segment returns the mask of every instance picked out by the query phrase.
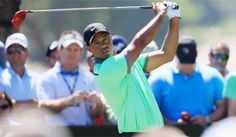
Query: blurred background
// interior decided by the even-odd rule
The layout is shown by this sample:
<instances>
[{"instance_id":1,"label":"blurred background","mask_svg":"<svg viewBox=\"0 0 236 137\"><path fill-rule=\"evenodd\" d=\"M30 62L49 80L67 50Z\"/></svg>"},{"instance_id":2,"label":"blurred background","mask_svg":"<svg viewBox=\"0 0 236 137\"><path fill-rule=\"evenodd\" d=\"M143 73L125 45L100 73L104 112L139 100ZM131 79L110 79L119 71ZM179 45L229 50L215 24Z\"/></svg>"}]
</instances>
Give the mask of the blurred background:
<instances>
[{"instance_id":1,"label":"blurred background","mask_svg":"<svg viewBox=\"0 0 236 137\"><path fill-rule=\"evenodd\" d=\"M1 24L0 35L0 40L4 42L7 34L17 31L24 33L28 38L30 46L29 48L31 54L27 64L35 71L40 73L44 71L48 68L45 52L49 43L59 38L61 33L65 30L76 30L82 33L84 28L90 23L95 22L100 22L105 24L109 29L112 34L119 34L125 36L129 42L135 34L152 18L154 14L151 10L142 10L138 9L132 10L103 10L54 12L50 12L27 14L26 18L19 30L12 29L4 30L3 27L11 27L10 22L5 20L11 20L14 14L14 12L20 9L29 9L33 10L40 9L67 8L92 7L97 7L106 6L110 7L117 6L141 6L150 5L152 1L150 0L0 0L0 20ZM220 0L175 0L181 6L181 25L180 36L191 36L196 39L198 46L198 56L197 60L206 64L208 63L208 56L209 46L213 43L219 41L225 42L229 46L231 51L228 66L230 70L236 70L236 64L234 60L236 57L235 52L236 54L236 31L235 27L236 17L236 8L234 7L235 1L231 0L224 1ZM162 26L161 31L158 35L155 40L160 47L167 29L167 25L168 18L166 18L165 22ZM12 3L13 10L9 8L9 4L5 3ZM86 67L84 58L82 67ZM18 4L19 8L13 6L13 4ZM9 12L4 12L5 10Z\"/></svg>"}]
</instances>

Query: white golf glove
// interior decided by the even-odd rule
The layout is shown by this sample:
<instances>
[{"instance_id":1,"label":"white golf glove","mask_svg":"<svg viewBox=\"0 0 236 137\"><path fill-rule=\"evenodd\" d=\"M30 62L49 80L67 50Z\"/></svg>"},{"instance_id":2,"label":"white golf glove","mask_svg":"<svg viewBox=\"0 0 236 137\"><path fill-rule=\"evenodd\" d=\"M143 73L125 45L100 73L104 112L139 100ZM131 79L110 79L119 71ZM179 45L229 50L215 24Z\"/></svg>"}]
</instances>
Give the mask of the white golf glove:
<instances>
[{"instance_id":1,"label":"white golf glove","mask_svg":"<svg viewBox=\"0 0 236 137\"><path fill-rule=\"evenodd\" d=\"M181 17L180 14L180 7L174 2L166 2L167 10L167 14L170 20L171 19L174 17Z\"/></svg>"}]
</instances>

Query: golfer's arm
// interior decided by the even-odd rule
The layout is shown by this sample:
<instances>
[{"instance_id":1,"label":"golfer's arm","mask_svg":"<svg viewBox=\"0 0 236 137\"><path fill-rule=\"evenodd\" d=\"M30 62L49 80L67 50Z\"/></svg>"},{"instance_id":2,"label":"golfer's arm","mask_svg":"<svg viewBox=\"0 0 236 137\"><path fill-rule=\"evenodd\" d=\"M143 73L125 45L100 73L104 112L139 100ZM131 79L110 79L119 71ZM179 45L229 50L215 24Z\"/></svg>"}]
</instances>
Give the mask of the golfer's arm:
<instances>
[{"instance_id":1,"label":"golfer's arm","mask_svg":"<svg viewBox=\"0 0 236 137\"><path fill-rule=\"evenodd\" d=\"M175 55L178 44L179 34L179 23L180 18L179 17L175 17L170 20L169 30L168 28L168 30L164 40L163 43L162 47L160 51L155 51L148 54L148 58L145 70L147 72L149 72L166 63L173 60L173 59Z\"/></svg>"},{"instance_id":2,"label":"golfer's arm","mask_svg":"<svg viewBox=\"0 0 236 137\"><path fill-rule=\"evenodd\" d=\"M160 12L142 29L136 34L131 42L123 52L123 53L127 53L129 62L129 66L130 68L141 53L144 48L153 40L160 28L162 22L163 22L165 15L165 13L164 12Z\"/></svg>"}]
</instances>

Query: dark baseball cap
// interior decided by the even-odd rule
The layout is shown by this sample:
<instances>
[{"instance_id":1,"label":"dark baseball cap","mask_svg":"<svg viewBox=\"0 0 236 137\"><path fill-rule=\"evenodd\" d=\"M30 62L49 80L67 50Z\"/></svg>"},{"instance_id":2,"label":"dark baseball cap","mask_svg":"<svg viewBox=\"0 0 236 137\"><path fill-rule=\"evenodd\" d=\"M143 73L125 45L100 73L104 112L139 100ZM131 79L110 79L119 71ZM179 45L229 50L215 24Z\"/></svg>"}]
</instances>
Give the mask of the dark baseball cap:
<instances>
[{"instance_id":1,"label":"dark baseball cap","mask_svg":"<svg viewBox=\"0 0 236 137\"><path fill-rule=\"evenodd\" d=\"M194 64L196 60L197 54L197 46L195 40L191 38L185 38L181 39L178 45L177 52L177 54L176 52L178 58L180 62L181 63L190 64Z\"/></svg>"},{"instance_id":2,"label":"dark baseball cap","mask_svg":"<svg viewBox=\"0 0 236 137\"><path fill-rule=\"evenodd\" d=\"M113 35L112 37L112 41L115 52L118 54L127 46L127 41L123 36L119 35Z\"/></svg>"},{"instance_id":3,"label":"dark baseball cap","mask_svg":"<svg viewBox=\"0 0 236 137\"><path fill-rule=\"evenodd\" d=\"M100 32L104 32L110 34L110 33L105 26L101 23L94 23L90 24L85 28L83 33L85 42L86 42L86 43L88 47L91 43L95 35Z\"/></svg>"}]
</instances>

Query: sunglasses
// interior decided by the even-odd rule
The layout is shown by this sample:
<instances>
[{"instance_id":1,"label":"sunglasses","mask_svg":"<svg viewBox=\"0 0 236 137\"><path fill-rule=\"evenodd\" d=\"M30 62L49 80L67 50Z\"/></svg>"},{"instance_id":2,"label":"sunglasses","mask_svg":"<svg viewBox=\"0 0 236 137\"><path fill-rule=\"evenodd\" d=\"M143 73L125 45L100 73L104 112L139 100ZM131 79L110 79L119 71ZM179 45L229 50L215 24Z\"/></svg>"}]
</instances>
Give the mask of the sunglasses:
<instances>
[{"instance_id":1,"label":"sunglasses","mask_svg":"<svg viewBox=\"0 0 236 137\"><path fill-rule=\"evenodd\" d=\"M216 54L211 53L211 57L215 59L221 59L225 61L229 59L229 55L228 54L220 53L214 53Z\"/></svg>"},{"instance_id":2,"label":"sunglasses","mask_svg":"<svg viewBox=\"0 0 236 137\"><path fill-rule=\"evenodd\" d=\"M26 50L24 48L20 47L14 48L16 47L12 48L8 48L7 50L7 53L11 55L12 54L19 53L20 54L24 52Z\"/></svg>"},{"instance_id":3,"label":"sunglasses","mask_svg":"<svg viewBox=\"0 0 236 137\"><path fill-rule=\"evenodd\" d=\"M10 106L7 104L2 104L1 106L0 104L0 109L5 110L9 108Z\"/></svg>"}]
</instances>

